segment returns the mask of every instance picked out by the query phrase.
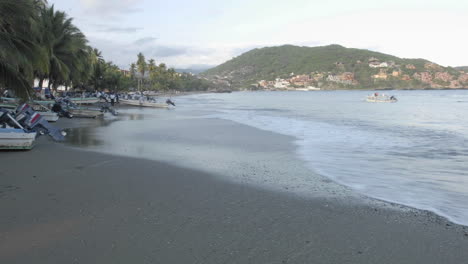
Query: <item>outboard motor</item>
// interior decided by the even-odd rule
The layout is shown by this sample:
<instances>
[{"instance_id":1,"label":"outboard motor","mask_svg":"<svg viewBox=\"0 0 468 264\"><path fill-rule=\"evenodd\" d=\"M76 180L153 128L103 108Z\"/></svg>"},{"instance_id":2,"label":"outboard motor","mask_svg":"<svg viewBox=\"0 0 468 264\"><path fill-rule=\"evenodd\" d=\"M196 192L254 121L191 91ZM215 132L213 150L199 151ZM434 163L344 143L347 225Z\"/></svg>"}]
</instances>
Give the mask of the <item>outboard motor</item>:
<instances>
[{"instance_id":1,"label":"outboard motor","mask_svg":"<svg viewBox=\"0 0 468 264\"><path fill-rule=\"evenodd\" d=\"M0 128L12 127L22 129L24 130L24 127L16 121L13 114L9 110L3 109L0 108Z\"/></svg>"},{"instance_id":2,"label":"outboard motor","mask_svg":"<svg viewBox=\"0 0 468 264\"><path fill-rule=\"evenodd\" d=\"M175 106L175 104L172 100L168 99L166 100L166 104Z\"/></svg>"},{"instance_id":3,"label":"outboard motor","mask_svg":"<svg viewBox=\"0 0 468 264\"><path fill-rule=\"evenodd\" d=\"M40 134L47 134L57 141L64 141L65 132L55 127L50 125L40 114L36 112L27 104L23 104L17 108L16 121L22 125L26 129L30 130L35 131Z\"/></svg>"},{"instance_id":4,"label":"outboard motor","mask_svg":"<svg viewBox=\"0 0 468 264\"><path fill-rule=\"evenodd\" d=\"M51 110L56 113L58 113L59 116L63 117L72 118L73 116L69 111L65 111L62 106L60 102L55 102Z\"/></svg>"},{"instance_id":5,"label":"outboard motor","mask_svg":"<svg viewBox=\"0 0 468 264\"><path fill-rule=\"evenodd\" d=\"M117 116L118 115L117 111L112 107L108 105L110 104L106 102L107 103L103 103L99 106L101 107L101 112L106 113L106 112L110 112L113 116Z\"/></svg>"}]
</instances>

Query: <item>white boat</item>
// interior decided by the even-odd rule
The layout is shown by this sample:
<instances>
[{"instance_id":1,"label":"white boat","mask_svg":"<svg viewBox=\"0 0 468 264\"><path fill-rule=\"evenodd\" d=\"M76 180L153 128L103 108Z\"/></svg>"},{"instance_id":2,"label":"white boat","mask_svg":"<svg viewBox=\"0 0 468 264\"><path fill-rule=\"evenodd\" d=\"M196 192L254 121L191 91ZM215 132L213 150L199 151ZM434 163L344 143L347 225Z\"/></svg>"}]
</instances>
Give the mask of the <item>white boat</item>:
<instances>
[{"instance_id":1,"label":"white boat","mask_svg":"<svg viewBox=\"0 0 468 264\"><path fill-rule=\"evenodd\" d=\"M8 128L0 128L0 149L13 149L11 150L18 149L32 149L36 136L36 132L28 133L24 132L22 129Z\"/></svg>"},{"instance_id":2,"label":"white boat","mask_svg":"<svg viewBox=\"0 0 468 264\"><path fill-rule=\"evenodd\" d=\"M135 106L147 107L160 108L169 108L169 105L165 103L160 103L152 102L145 100L138 100L124 99L120 99L119 102L125 104Z\"/></svg>"},{"instance_id":3,"label":"white boat","mask_svg":"<svg viewBox=\"0 0 468 264\"><path fill-rule=\"evenodd\" d=\"M44 117L45 120L49 122L55 122L59 119L59 115L48 108L40 104L36 103L32 104L31 107L43 117Z\"/></svg>"},{"instance_id":4,"label":"white boat","mask_svg":"<svg viewBox=\"0 0 468 264\"><path fill-rule=\"evenodd\" d=\"M89 98L72 98L71 101L76 104L93 104L99 102L100 100L99 98L91 97Z\"/></svg>"},{"instance_id":5,"label":"white boat","mask_svg":"<svg viewBox=\"0 0 468 264\"><path fill-rule=\"evenodd\" d=\"M46 121L51 122L56 122L59 118L58 114L52 111L46 107L36 103L34 104L32 104L33 109L46 119ZM0 107L8 109L16 109L17 105L13 103L7 103L5 104L0 104Z\"/></svg>"},{"instance_id":6,"label":"white boat","mask_svg":"<svg viewBox=\"0 0 468 264\"><path fill-rule=\"evenodd\" d=\"M58 114L54 112L50 111L43 111L45 112L38 111L38 112L41 116L45 118L46 121L51 122L56 122L59 118Z\"/></svg>"},{"instance_id":7,"label":"white boat","mask_svg":"<svg viewBox=\"0 0 468 264\"><path fill-rule=\"evenodd\" d=\"M75 104L92 104L96 103L100 101L100 99L98 98L93 97L85 98L77 97L79 98L69 98L69 100ZM41 100L36 102L42 105L47 105L54 104L55 102L55 100Z\"/></svg>"},{"instance_id":8,"label":"white boat","mask_svg":"<svg viewBox=\"0 0 468 264\"><path fill-rule=\"evenodd\" d=\"M94 118L98 117L103 116L103 112L102 112L99 110L89 109L73 108L69 108L68 110L73 116L74 117L90 118Z\"/></svg>"},{"instance_id":9,"label":"white boat","mask_svg":"<svg viewBox=\"0 0 468 264\"><path fill-rule=\"evenodd\" d=\"M369 95L371 96L367 96L366 100L367 102L380 103L394 103L398 101L394 96L380 95Z\"/></svg>"}]
</instances>

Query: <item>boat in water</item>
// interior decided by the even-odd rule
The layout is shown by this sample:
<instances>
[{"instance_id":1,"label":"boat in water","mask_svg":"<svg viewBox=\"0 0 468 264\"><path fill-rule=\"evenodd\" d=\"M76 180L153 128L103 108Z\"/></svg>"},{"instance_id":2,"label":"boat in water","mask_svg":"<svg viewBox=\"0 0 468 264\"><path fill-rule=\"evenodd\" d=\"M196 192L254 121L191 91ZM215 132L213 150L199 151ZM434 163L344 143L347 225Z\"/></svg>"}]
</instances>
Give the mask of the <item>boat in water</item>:
<instances>
[{"instance_id":1,"label":"boat in water","mask_svg":"<svg viewBox=\"0 0 468 264\"><path fill-rule=\"evenodd\" d=\"M77 108L68 108L67 110L70 112L73 117L90 118L95 118L103 116L105 114L100 110L95 109Z\"/></svg>"},{"instance_id":2,"label":"boat in water","mask_svg":"<svg viewBox=\"0 0 468 264\"><path fill-rule=\"evenodd\" d=\"M78 105L71 101L67 99L57 99L52 108L53 111L60 113L63 115L68 115L68 117L91 118L103 117L105 113L109 113L116 117L117 113L113 107L111 107L109 103L105 102L101 102L94 107L85 107Z\"/></svg>"},{"instance_id":3,"label":"boat in water","mask_svg":"<svg viewBox=\"0 0 468 264\"><path fill-rule=\"evenodd\" d=\"M120 99L120 103L128 105L144 107L161 108L166 108L166 109L170 107L169 104L165 103L158 103L154 101L142 100L124 99Z\"/></svg>"},{"instance_id":4,"label":"boat in water","mask_svg":"<svg viewBox=\"0 0 468 264\"><path fill-rule=\"evenodd\" d=\"M375 94L367 96L366 100L367 102L378 103L394 103L398 101L396 97L392 95L393 96L389 96L384 94L373 93Z\"/></svg>"}]
</instances>

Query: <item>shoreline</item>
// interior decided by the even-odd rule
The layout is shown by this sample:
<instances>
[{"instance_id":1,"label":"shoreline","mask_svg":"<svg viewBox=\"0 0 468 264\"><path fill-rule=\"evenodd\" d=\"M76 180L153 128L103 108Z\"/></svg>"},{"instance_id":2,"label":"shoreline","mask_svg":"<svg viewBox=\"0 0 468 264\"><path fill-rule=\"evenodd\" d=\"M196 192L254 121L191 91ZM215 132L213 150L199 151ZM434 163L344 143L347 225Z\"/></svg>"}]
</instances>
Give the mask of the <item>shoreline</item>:
<instances>
[{"instance_id":1,"label":"shoreline","mask_svg":"<svg viewBox=\"0 0 468 264\"><path fill-rule=\"evenodd\" d=\"M48 138L41 137L35 149L28 152L0 152L2 164L0 179L0 208L2 215L0 222L0 263L142 263L305 263L309 262L334 263L462 263L468 258L468 228L454 224L431 212L414 209L396 210L393 205L375 206L330 198L307 198L230 181L209 173L156 161L93 152L50 142Z\"/></svg>"},{"instance_id":2,"label":"shoreline","mask_svg":"<svg viewBox=\"0 0 468 264\"><path fill-rule=\"evenodd\" d=\"M304 164L307 176L311 178L314 183L294 190L285 185L284 187L270 185L260 181L256 182L251 179L247 181L235 177L217 176L220 180L235 184L246 184L254 188L281 193L305 199L326 198L341 202L342 201L369 206L382 207L400 212L417 211L425 215L432 215L431 218L437 218L444 219L439 221L445 221L457 225L468 228L467 224L460 223L443 214L430 209L422 209L410 204L406 204L373 196L359 192L346 184L332 179L326 176L314 172ZM228 124L235 124L236 129L234 130L236 134L247 134L252 135L256 138L265 137L270 138L265 141L271 141L280 142L289 141L290 147L282 157L283 166L298 168L300 163L306 164L306 161L298 157L293 158L297 163L291 164L287 155L292 154L297 155L297 145L295 142L297 138L275 132L260 129L255 127L229 120L219 119L214 125L217 129L214 133L221 133L225 129L222 126L232 127ZM148 161L160 162L187 169L199 170L202 168L188 164L181 164L177 162L158 159L153 159L124 154L117 154L112 152L89 149L74 145L66 144L65 147L80 151L87 151L109 155L114 155L124 157L142 159ZM60 126L65 129L76 129L95 125L88 123L91 119L81 119L79 123L72 119L61 119ZM203 170L204 173L211 174L225 175L226 171L221 171ZM213 126L212 121L207 124L201 119L197 119L196 123L208 126ZM273 168L269 168L272 174L281 174L285 171L277 171ZM100 120L100 122L105 122L110 123L123 120ZM256 151L264 151L266 146L264 143ZM255 174L260 173L251 167L250 169ZM155 135L162 134L156 130ZM310 190L314 190L314 194L310 194ZM301 173L297 168L295 173ZM188 126L197 125L188 123ZM249 161L255 163L255 159ZM253 142L249 144L258 144Z\"/></svg>"}]
</instances>

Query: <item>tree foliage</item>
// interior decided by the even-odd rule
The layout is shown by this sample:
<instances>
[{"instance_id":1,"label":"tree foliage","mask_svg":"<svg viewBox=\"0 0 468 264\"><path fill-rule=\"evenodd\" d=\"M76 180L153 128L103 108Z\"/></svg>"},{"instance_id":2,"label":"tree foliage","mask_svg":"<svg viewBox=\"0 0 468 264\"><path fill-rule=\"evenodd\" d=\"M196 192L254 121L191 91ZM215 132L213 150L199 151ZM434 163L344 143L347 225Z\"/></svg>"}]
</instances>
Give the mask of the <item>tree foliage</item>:
<instances>
[{"instance_id":1,"label":"tree foliage","mask_svg":"<svg viewBox=\"0 0 468 264\"><path fill-rule=\"evenodd\" d=\"M53 5L49 6L45 0L0 0L0 88L14 91L16 95L26 99L32 94L32 87L35 79L39 80L39 86L43 88L43 82L48 79L50 88L56 89L60 86L91 90L128 90L138 86L142 89L157 90L170 90L185 89L187 78L176 72L161 62L158 66L153 58L147 62L142 52L137 55L137 61L130 66L130 71L124 71L114 64L104 60L100 51L88 45L88 41L85 36L66 13L55 9Z\"/></svg>"},{"instance_id":2,"label":"tree foliage","mask_svg":"<svg viewBox=\"0 0 468 264\"><path fill-rule=\"evenodd\" d=\"M137 56L137 61L130 66L130 75L134 76L138 70L139 77L137 79L139 90L164 91L174 90L185 91L198 91L212 89L212 84L206 80L201 79L193 75L186 73L177 73L174 68L168 68L165 63L159 63L158 66L154 59L145 60L145 56L140 52Z\"/></svg>"},{"instance_id":3,"label":"tree foliage","mask_svg":"<svg viewBox=\"0 0 468 264\"><path fill-rule=\"evenodd\" d=\"M0 85L15 91L18 96L26 98L31 90L34 74L34 65L38 66L40 63L40 46L36 44L39 37L39 31L37 25L39 19L40 9L44 7L45 3L41 1L27 0L18 0L14 1L8 0L0 0Z\"/></svg>"}]
</instances>

